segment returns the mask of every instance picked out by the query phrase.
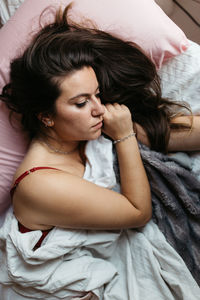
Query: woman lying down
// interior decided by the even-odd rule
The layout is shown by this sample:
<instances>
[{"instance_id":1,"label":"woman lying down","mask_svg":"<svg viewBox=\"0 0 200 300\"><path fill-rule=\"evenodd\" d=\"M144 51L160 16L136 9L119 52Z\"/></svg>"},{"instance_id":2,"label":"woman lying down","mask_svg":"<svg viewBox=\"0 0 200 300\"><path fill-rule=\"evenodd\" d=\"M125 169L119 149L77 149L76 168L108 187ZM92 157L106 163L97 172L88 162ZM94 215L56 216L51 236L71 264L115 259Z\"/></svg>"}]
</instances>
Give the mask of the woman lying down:
<instances>
[{"instance_id":1,"label":"woman lying down","mask_svg":"<svg viewBox=\"0 0 200 300\"><path fill-rule=\"evenodd\" d=\"M102 31L87 29L67 24L67 8L62 15L58 14L54 23L43 28L37 35L22 56L11 63L11 82L4 88L1 98L11 110L20 114L23 127L29 134L31 140L30 147L23 161L16 172L11 192L13 211L8 212L4 225L0 230L1 267L0 276L2 299L128 299L140 300L157 299L187 299L198 300L200 290L197 283L182 258L166 239L157 225L151 220L152 210L150 186L140 154L138 140L155 150L163 152L181 150L193 151L200 149L200 122L199 117L184 116L183 110L188 108L180 103L175 103L161 97L159 82L154 65L137 46L123 41ZM116 161L119 168L120 178L120 188L114 169Z\"/></svg>"}]
</instances>

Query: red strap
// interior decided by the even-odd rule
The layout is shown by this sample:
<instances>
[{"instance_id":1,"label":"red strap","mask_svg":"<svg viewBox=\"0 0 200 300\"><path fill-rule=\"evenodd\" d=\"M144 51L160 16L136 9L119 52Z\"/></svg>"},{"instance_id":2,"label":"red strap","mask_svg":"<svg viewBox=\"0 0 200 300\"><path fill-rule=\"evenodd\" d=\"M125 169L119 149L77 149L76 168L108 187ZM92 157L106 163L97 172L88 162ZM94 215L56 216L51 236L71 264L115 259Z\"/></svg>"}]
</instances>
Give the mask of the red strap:
<instances>
[{"instance_id":1,"label":"red strap","mask_svg":"<svg viewBox=\"0 0 200 300\"><path fill-rule=\"evenodd\" d=\"M34 248L39 248L41 245L44 239L47 235L52 229L53 228L46 230L42 230L42 235L38 242L36 244ZM31 229L29 229L24 226L20 223L18 222L19 230L22 234L23 233L34 231Z\"/></svg>"},{"instance_id":2,"label":"red strap","mask_svg":"<svg viewBox=\"0 0 200 300\"><path fill-rule=\"evenodd\" d=\"M21 175L17 178L13 186L10 191L11 198L12 198L15 190L21 180L32 172L34 172L41 169L50 169L59 170L59 169L51 167L35 167L33 168L29 169L31 170L26 171Z\"/></svg>"}]
</instances>

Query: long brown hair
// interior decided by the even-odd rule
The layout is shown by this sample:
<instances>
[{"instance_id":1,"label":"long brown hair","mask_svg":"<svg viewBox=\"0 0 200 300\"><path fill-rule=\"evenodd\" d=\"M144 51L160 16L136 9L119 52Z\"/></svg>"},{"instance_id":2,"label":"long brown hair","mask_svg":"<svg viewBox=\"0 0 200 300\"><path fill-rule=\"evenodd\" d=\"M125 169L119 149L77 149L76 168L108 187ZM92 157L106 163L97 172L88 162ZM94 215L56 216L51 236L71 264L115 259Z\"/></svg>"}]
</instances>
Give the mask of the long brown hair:
<instances>
[{"instance_id":1,"label":"long brown hair","mask_svg":"<svg viewBox=\"0 0 200 300\"><path fill-rule=\"evenodd\" d=\"M59 10L54 23L46 26L35 36L32 42L21 57L17 58L11 63L10 84L4 87L1 99L6 102L8 107L22 116L22 125L32 138L40 134L45 134L44 124L38 119L38 114L55 114L55 102L61 93L60 88L60 83L64 77L86 66L90 66L94 69L99 83L100 89L102 103L113 102L125 103L131 111L133 120L142 126L146 132L153 149L166 152L171 128L183 128L184 126L180 124L171 124L170 120L174 112L180 112L182 108L186 108L185 104L175 102L162 98L161 92L160 81L155 66L152 62L137 45L131 42L124 41L110 34L95 28L86 28L69 22L67 16L70 6L68 6L62 14Z\"/></svg>"}]
</instances>

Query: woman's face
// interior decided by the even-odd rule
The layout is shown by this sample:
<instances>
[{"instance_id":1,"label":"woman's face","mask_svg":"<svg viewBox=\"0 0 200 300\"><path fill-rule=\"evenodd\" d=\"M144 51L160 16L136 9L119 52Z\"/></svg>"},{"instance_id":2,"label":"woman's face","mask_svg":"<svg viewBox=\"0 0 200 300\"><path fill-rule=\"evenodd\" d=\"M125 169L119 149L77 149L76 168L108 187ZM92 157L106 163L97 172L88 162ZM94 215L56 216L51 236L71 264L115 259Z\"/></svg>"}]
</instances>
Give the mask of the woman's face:
<instances>
[{"instance_id":1,"label":"woman's face","mask_svg":"<svg viewBox=\"0 0 200 300\"><path fill-rule=\"evenodd\" d=\"M99 87L96 76L94 70L90 67L84 67L83 69L76 71L71 75L67 76L62 82L60 86L61 90L61 94L56 101L56 114L53 118L54 125L52 127L57 137L64 142L69 141L92 140L98 138L101 134L101 130L104 111L104 107L101 103L99 96Z\"/></svg>"}]
</instances>

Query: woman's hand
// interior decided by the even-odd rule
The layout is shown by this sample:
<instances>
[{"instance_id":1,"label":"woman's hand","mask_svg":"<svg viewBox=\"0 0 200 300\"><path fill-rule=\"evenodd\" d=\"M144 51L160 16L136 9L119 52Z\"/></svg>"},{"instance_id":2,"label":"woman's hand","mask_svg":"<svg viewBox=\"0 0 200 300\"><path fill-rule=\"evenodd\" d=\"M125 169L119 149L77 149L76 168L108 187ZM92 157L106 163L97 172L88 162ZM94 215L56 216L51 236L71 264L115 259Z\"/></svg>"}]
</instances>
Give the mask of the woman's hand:
<instances>
[{"instance_id":1,"label":"woman's hand","mask_svg":"<svg viewBox=\"0 0 200 300\"><path fill-rule=\"evenodd\" d=\"M127 106L118 104L119 103L114 103L112 104L110 103L105 105L105 112L103 116L104 126L102 131L107 135L114 140L120 139L130 134L133 130L133 125L132 121L131 114Z\"/></svg>"},{"instance_id":2,"label":"woman's hand","mask_svg":"<svg viewBox=\"0 0 200 300\"><path fill-rule=\"evenodd\" d=\"M121 186L120 193L114 191L100 186L66 171L56 170L43 170L43 172L35 172L28 176L24 179L15 193L14 202L18 204L14 208L15 214L20 222L25 226L31 229L46 229L55 226L67 228L95 229L116 229L137 227L144 226L151 217L152 210L151 205L151 193L147 176L143 165L135 136L131 134L131 137L120 141L115 146L120 172L120 182ZM115 140L121 139L129 135L133 132L133 126L130 112L126 105L112 104L105 105L104 126L103 132ZM35 189L30 189L33 185Z\"/></svg>"}]
</instances>

